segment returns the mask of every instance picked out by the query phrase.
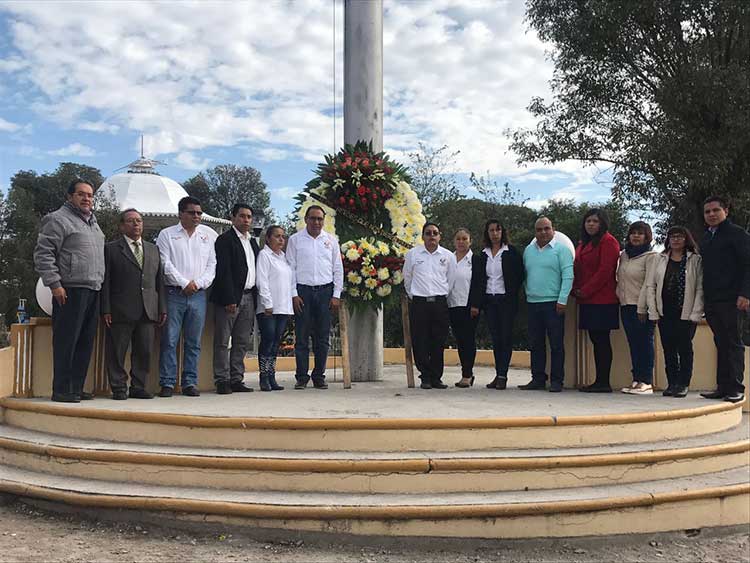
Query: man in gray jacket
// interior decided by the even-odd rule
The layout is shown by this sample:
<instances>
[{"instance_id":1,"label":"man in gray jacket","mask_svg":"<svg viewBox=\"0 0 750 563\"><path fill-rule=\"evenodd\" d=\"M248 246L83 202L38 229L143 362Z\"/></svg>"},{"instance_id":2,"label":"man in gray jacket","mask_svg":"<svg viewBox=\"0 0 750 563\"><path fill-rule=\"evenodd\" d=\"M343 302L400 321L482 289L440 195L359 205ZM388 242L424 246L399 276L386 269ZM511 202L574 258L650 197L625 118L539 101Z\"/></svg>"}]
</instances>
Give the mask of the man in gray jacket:
<instances>
[{"instance_id":1,"label":"man in gray jacket","mask_svg":"<svg viewBox=\"0 0 750 563\"><path fill-rule=\"evenodd\" d=\"M68 187L67 200L59 209L45 216L42 220L34 255L35 269L42 279L43 284L51 289L53 297L53 389L52 400L60 402L78 402L83 399L93 399L92 395L83 391L97 327L99 300L99 293L105 275L104 250L104 236L93 214L94 189L90 183L77 178Z\"/></svg>"}]
</instances>

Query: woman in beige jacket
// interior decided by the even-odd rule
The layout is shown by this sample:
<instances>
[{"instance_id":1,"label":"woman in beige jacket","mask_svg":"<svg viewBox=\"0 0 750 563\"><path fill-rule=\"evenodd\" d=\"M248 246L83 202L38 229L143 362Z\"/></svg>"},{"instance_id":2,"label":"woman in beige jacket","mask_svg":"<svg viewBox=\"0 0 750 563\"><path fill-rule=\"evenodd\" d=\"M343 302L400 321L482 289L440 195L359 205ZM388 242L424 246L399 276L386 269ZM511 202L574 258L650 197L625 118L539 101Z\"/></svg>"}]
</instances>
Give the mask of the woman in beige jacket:
<instances>
[{"instance_id":1,"label":"woman in beige jacket","mask_svg":"<svg viewBox=\"0 0 750 563\"><path fill-rule=\"evenodd\" d=\"M647 290L648 313L651 320L658 321L660 336L663 347L668 386L663 396L686 397L692 373L693 363L693 353L692 340L696 331L696 326L703 316L703 291L701 259L694 239L686 228L679 226L669 228L664 251L656 258L648 275Z\"/></svg>"},{"instance_id":2,"label":"woman in beige jacket","mask_svg":"<svg viewBox=\"0 0 750 563\"><path fill-rule=\"evenodd\" d=\"M632 384L620 391L630 394L644 395L653 393L652 384L654 364L654 337L655 323L648 318L646 273L657 254L652 251L653 234L650 226L642 221L636 221L629 226L625 249L621 252L617 272L617 296L619 300L622 325L625 331L629 346L632 368Z\"/></svg>"}]
</instances>

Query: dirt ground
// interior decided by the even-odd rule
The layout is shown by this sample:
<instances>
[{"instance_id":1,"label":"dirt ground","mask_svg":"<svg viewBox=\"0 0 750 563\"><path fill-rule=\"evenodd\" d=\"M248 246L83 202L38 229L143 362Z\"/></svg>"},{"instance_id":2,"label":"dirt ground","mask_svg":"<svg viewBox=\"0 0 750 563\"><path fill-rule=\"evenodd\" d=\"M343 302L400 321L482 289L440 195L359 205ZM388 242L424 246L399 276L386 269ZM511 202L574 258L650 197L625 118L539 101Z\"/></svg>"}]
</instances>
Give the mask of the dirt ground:
<instances>
[{"instance_id":1,"label":"dirt ground","mask_svg":"<svg viewBox=\"0 0 750 563\"><path fill-rule=\"evenodd\" d=\"M76 515L59 514L5 498L5 504L0 504L0 562L191 562L195 561L228 562L253 562L332 563L350 562L367 563L476 563L494 561L513 563L572 562L687 562L750 563L750 531L735 529L717 532L694 530L681 533L602 539L484 542L401 542L389 540L387 545L371 540L365 545L348 543L344 537L306 540L291 536L289 540L259 541L238 530L213 530L202 533L180 531L175 523L172 528L101 521Z\"/></svg>"}]
</instances>

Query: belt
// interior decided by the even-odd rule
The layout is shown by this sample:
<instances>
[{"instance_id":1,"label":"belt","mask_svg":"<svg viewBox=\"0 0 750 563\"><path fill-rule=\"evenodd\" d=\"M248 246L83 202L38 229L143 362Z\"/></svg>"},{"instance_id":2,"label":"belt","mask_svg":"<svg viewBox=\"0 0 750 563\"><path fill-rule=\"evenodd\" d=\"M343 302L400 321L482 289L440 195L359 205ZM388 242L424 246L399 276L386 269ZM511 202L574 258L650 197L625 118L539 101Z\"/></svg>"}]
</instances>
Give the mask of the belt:
<instances>
[{"instance_id":1,"label":"belt","mask_svg":"<svg viewBox=\"0 0 750 563\"><path fill-rule=\"evenodd\" d=\"M250 288L252 289L245 289L243 290L243 294L247 294L252 293L254 288Z\"/></svg>"},{"instance_id":2,"label":"belt","mask_svg":"<svg viewBox=\"0 0 750 563\"><path fill-rule=\"evenodd\" d=\"M315 291L319 290L326 289L333 286L333 282L326 283L328 284L314 286L301 284L296 284L300 287L306 288Z\"/></svg>"},{"instance_id":3,"label":"belt","mask_svg":"<svg viewBox=\"0 0 750 563\"><path fill-rule=\"evenodd\" d=\"M443 295L439 295L437 296L431 296L427 297L419 296L413 296L412 300L418 302L444 302L447 300L447 296Z\"/></svg>"},{"instance_id":4,"label":"belt","mask_svg":"<svg viewBox=\"0 0 750 563\"><path fill-rule=\"evenodd\" d=\"M180 286L170 285L165 285L166 289L173 289L181 292L184 289ZM204 289L200 289L197 291L204 291Z\"/></svg>"}]
</instances>

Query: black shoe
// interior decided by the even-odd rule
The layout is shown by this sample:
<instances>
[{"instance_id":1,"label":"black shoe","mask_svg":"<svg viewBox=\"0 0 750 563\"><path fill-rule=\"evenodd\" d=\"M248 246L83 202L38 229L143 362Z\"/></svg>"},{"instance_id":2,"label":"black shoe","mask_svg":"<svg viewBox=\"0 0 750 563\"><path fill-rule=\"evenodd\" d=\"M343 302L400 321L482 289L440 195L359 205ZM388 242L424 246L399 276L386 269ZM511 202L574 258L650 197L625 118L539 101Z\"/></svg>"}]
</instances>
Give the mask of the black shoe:
<instances>
[{"instance_id":1,"label":"black shoe","mask_svg":"<svg viewBox=\"0 0 750 563\"><path fill-rule=\"evenodd\" d=\"M231 391L236 392L253 392L252 388L244 384L244 382L238 382L236 383L232 383L231 386Z\"/></svg>"},{"instance_id":2,"label":"black shoe","mask_svg":"<svg viewBox=\"0 0 750 563\"><path fill-rule=\"evenodd\" d=\"M166 398L172 397L173 395L173 389L172 387L162 386L159 393L159 397Z\"/></svg>"},{"instance_id":3,"label":"black shoe","mask_svg":"<svg viewBox=\"0 0 750 563\"><path fill-rule=\"evenodd\" d=\"M441 381L436 381L438 382L432 382L431 385L433 389L447 389L448 387L449 386Z\"/></svg>"},{"instance_id":4,"label":"black shoe","mask_svg":"<svg viewBox=\"0 0 750 563\"><path fill-rule=\"evenodd\" d=\"M233 390L231 385L227 382L222 381L216 384L216 393L219 394L223 395L228 394L232 394Z\"/></svg>"},{"instance_id":5,"label":"black shoe","mask_svg":"<svg viewBox=\"0 0 750 563\"><path fill-rule=\"evenodd\" d=\"M153 399L154 395L142 388L132 388L132 386L129 390L129 397L137 399Z\"/></svg>"},{"instance_id":6,"label":"black shoe","mask_svg":"<svg viewBox=\"0 0 750 563\"><path fill-rule=\"evenodd\" d=\"M552 382L550 383L549 392L555 393L559 393L562 392L563 388L562 384L558 382Z\"/></svg>"},{"instance_id":7,"label":"black shoe","mask_svg":"<svg viewBox=\"0 0 750 563\"><path fill-rule=\"evenodd\" d=\"M128 394L123 390L117 390L112 392L112 399L115 400L127 400L128 398Z\"/></svg>"},{"instance_id":8,"label":"black shoe","mask_svg":"<svg viewBox=\"0 0 750 563\"><path fill-rule=\"evenodd\" d=\"M261 375L259 378L259 387L262 392L269 392L273 390L270 384L270 376L266 375Z\"/></svg>"},{"instance_id":9,"label":"black shoe","mask_svg":"<svg viewBox=\"0 0 750 563\"><path fill-rule=\"evenodd\" d=\"M723 400L727 395L728 394L721 392L723 391L715 390L717 391L706 392L700 393L701 397L708 399L714 399Z\"/></svg>"},{"instance_id":10,"label":"black shoe","mask_svg":"<svg viewBox=\"0 0 750 563\"><path fill-rule=\"evenodd\" d=\"M667 388L663 390L662 395L663 396L667 397L668 396L673 396L674 392L675 389L673 387L669 386Z\"/></svg>"},{"instance_id":11,"label":"black shoe","mask_svg":"<svg viewBox=\"0 0 750 563\"><path fill-rule=\"evenodd\" d=\"M308 381L307 380L303 381L297 380L294 386L295 391L296 390L302 390L306 388L308 383Z\"/></svg>"},{"instance_id":12,"label":"black shoe","mask_svg":"<svg viewBox=\"0 0 750 563\"><path fill-rule=\"evenodd\" d=\"M474 375L466 378L462 377L461 381L454 383L455 387L462 388L468 388L473 386L475 379ZM469 379L469 382L464 383L464 379Z\"/></svg>"},{"instance_id":13,"label":"black shoe","mask_svg":"<svg viewBox=\"0 0 750 563\"><path fill-rule=\"evenodd\" d=\"M524 390L546 390L546 383L544 382L536 381L532 379L529 383L523 385L519 385L517 389Z\"/></svg>"},{"instance_id":14,"label":"black shoe","mask_svg":"<svg viewBox=\"0 0 750 563\"><path fill-rule=\"evenodd\" d=\"M736 392L738 393L733 393L728 395L724 398L724 402L725 401L733 403L736 403L744 401L745 397L743 393L742 393Z\"/></svg>"},{"instance_id":15,"label":"black shoe","mask_svg":"<svg viewBox=\"0 0 750 563\"><path fill-rule=\"evenodd\" d=\"M432 384L428 382L423 381L420 385L420 388L423 389L427 390L432 389Z\"/></svg>"},{"instance_id":16,"label":"black shoe","mask_svg":"<svg viewBox=\"0 0 750 563\"><path fill-rule=\"evenodd\" d=\"M673 389L673 391L672 396L676 398L684 398L687 396L688 392L688 388L686 387L677 387Z\"/></svg>"},{"instance_id":17,"label":"black shoe","mask_svg":"<svg viewBox=\"0 0 750 563\"><path fill-rule=\"evenodd\" d=\"M273 374L269 376L269 383L272 391L279 391L284 390L284 386L279 385L276 380L275 375L276 374Z\"/></svg>"},{"instance_id":18,"label":"black shoe","mask_svg":"<svg viewBox=\"0 0 750 563\"><path fill-rule=\"evenodd\" d=\"M195 385L191 385L182 389L182 394L183 396L194 397L200 397L200 393Z\"/></svg>"},{"instance_id":19,"label":"black shoe","mask_svg":"<svg viewBox=\"0 0 750 563\"><path fill-rule=\"evenodd\" d=\"M80 403L80 398L77 394L71 393L52 393L51 400L55 402L72 403Z\"/></svg>"},{"instance_id":20,"label":"black shoe","mask_svg":"<svg viewBox=\"0 0 750 563\"><path fill-rule=\"evenodd\" d=\"M579 392L590 393L612 393L612 388L608 385L599 384L595 382L593 384L579 388Z\"/></svg>"},{"instance_id":21,"label":"black shoe","mask_svg":"<svg viewBox=\"0 0 750 563\"><path fill-rule=\"evenodd\" d=\"M94 394L88 392L82 391L81 391L79 395L80 400L83 401L93 400L94 398Z\"/></svg>"},{"instance_id":22,"label":"black shoe","mask_svg":"<svg viewBox=\"0 0 750 563\"><path fill-rule=\"evenodd\" d=\"M323 390L328 389L328 384L324 381L319 381L313 380L313 385L315 389L319 389Z\"/></svg>"},{"instance_id":23,"label":"black shoe","mask_svg":"<svg viewBox=\"0 0 750 563\"><path fill-rule=\"evenodd\" d=\"M505 390L507 387L507 377L498 377L496 380L495 389L500 390Z\"/></svg>"},{"instance_id":24,"label":"black shoe","mask_svg":"<svg viewBox=\"0 0 750 563\"><path fill-rule=\"evenodd\" d=\"M495 377L492 381L487 384L486 383L486 388L491 389L496 389L497 387L498 377Z\"/></svg>"}]
</instances>

